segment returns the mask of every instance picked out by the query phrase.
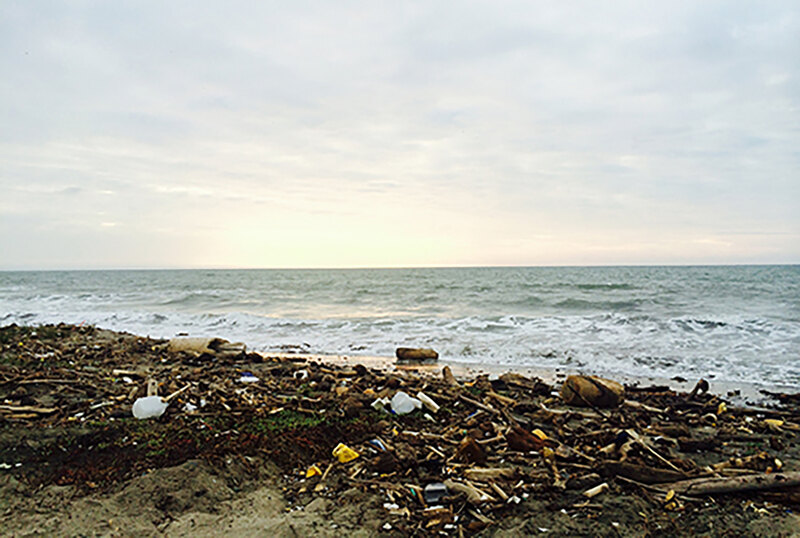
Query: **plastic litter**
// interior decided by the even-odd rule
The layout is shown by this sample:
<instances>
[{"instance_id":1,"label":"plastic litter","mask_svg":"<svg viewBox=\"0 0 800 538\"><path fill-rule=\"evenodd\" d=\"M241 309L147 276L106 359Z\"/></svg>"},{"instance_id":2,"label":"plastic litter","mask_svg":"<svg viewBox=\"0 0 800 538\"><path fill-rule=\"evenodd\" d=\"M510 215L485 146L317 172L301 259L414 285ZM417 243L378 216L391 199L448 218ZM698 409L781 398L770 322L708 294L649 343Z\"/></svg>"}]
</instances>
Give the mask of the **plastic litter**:
<instances>
[{"instance_id":1,"label":"plastic litter","mask_svg":"<svg viewBox=\"0 0 800 538\"><path fill-rule=\"evenodd\" d=\"M609 484L605 482L601 484L583 492L583 495L588 498L592 498L608 490L609 488Z\"/></svg>"},{"instance_id":2,"label":"plastic litter","mask_svg":"<svg viewBox=\"0 0 800 538\"><path fill-rule=\"evenodd\" d=\"M305 475L306 478L310 478L317 475L321 475L322 473L321 469L315 464L308 468Z\"/></svg>"},{"instance_id":3,"label":"plastic litter","mask_svg":"<svg viewBox=\"0 0 800 538\"><path fill-rule=\"evenodd\" d=\"M134 402L132 409L133 416L138 419L156 418L162 416L168 405L160 396L148 396L147 397L139 398Z\"/></svg>"},{"instance_id":4,"label":"plastic litter","mask_svg":"<svg viewBox=\"0 0 800 538\"><path fill-rule=\"evenodd\" d=\"M359 457L359 453L347 446L340 442L332 451L333 456L337 458L340 463L346 463L351 461Z\"/></svg>"},{"instance_id":5,"label":"plastic litter","mask_svg":"<svg viewBox=\"0 0 800 538\"><path fill-rule=\"evenodd\" d=\"M427 408L433 413L437 413L440 407L436 402L423 392L417 392L416 396L422 403Z\"/></svg>"},{"instance_id":6,"label":"plastic litter","mask_svg":"<svg viewBox=\"0 0 800 538\"><path fill-rule=\"evenodd\" d=\"M244 372L240 378L239 381L243 383L259 382L259 378L253 374L249 372Z\"/></svg>"},{"instance_id":7,"label":"plastic litter","mask_svg":"<svg viewBox=\"0 0 800 538\"><path fill-rule=\"evenodd\" d=\"M369 441L369 443L377 448L382 451L386 451L387 449L385 445L381 440L377 439L373 439Z\"/></svg>"},{"instance_id":8,"label":"plastic litter","mask_svg":"<svg viewBox=\"0 0 800 538\"><path fill-rule=\"evenodd\" d=\"M300 380L304 380L309 377L307 376L309 375L307 370L299 370L295 372L294 371L294 375L295 379Z\"/></svg>"},{"instance_id":9,"label":"plastic litter","mask_svg":"<svg viewBox=\"0 0 800 538\"><path fill-rule=\"evenodd\" d=\"M383 397L385 398L380 398L373 401L371 405L374 409L379 411L388 412L386 408L390 403L390 399Z\"/></svg>"},{"instance_id":10,"label":"plastic litter","mask_svg":"<svg viewBox=\"0 0 800 538\"><path fill-rule=\"evenodd\" d=\"M426 486L424 490L423 495L425 502L429 504L433 504L438 503L440 499L448 494L447 486L443 483L431 483Z\"/></svg>"},{"instance_id":11,"label":"plastic litter","mask_svg":"<svg viewBox=\"0 0 800 538\"><path fill-rule=\"evenodd\" d=\"M419 399L411 397L403 391L399 391L391 398L391 407L393 412L399 415L407 414L422 407L422 403Z\"/></svg>"}]
</instances>

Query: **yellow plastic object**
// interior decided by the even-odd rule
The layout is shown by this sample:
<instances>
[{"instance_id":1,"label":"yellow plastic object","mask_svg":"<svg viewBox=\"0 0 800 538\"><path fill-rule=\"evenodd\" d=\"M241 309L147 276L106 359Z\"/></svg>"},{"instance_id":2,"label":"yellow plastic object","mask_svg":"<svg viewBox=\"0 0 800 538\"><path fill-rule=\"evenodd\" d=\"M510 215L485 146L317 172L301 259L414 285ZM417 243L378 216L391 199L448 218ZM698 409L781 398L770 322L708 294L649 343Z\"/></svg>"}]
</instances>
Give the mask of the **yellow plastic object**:
<instances>
[{"instance_id":1,"label":"yellow plastic object","mask_svg":"<svg viewBox=\"0 0 800 538\"><path fill-rule=\"evenodd\" d=\"M784 421L779 419L765 419L764 422L770 429L778 429L782 426L784 425Z\"/></svg>"},{"instance_id":2,"label":"yellow plastic object","mask_svg":"<svg viewBox=\"0 0 800 538\"><path fill-rule=\"evenodd\" d=\"M725 402L721 402L718 407L717 412L717 416L721 415L727 411L727 406Z\"/></svg>"},{"instance_id":3,"label":"yellow plastic object","mask_svg":"<svg viewBox=\"0 0 800 538\"><path fill-rule=\"evenodd\" d=\"M358 453L349 447L341 443L340 443L333 449L332 453L338 460L341 463L346 463L351 461L359 457L359 453Z\"/></svg>"},{"instance_id":4,"label":"yellow plastic object","mask_svg":"<svg viewBox=\"0 0 800 538\"><path fill-rule=\"evenodd\" d=\"M531 433L542 441L547 440L547 436L546 435L543 431L539 429L534 429Z\"/></svg>"},{"instance_id":5,"label":"yellow plastic object","mask_svg":"<svg viewBox=\"0 0 800 538\"><path fill-rule=\"evenodd\" d=\"M317 475L321 475L322 473L321 469L315 464L308 468L305 475L307 479Z\"/></svg>"}]
</instances>

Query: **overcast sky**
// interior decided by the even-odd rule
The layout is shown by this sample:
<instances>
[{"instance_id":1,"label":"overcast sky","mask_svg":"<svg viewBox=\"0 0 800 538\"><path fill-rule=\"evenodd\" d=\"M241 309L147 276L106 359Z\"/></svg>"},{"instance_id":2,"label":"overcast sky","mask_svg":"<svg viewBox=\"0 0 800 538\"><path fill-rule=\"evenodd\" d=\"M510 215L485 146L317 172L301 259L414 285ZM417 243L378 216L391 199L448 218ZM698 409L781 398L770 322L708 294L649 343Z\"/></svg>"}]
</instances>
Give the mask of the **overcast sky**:
<instances>
[{"instance_id":1,"label":"overcast sky","mask_svg":"<svg viewBox=\"0 0 800 538\"><path fill-rule=\"evenodd\" d=\"M800 6L797 2L407 2L18 1L3 0L0 11L0 268L257 267L744 263L800 263Z\"/></svg>"}]
</instances>

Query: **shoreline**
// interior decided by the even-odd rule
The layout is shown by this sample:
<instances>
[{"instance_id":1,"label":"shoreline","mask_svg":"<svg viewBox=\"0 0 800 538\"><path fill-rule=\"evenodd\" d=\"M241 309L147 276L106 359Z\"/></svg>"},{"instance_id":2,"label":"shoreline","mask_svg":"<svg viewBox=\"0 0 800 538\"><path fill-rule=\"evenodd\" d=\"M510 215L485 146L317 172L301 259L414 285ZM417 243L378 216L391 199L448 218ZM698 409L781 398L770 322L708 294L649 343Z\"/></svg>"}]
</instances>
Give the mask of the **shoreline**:
<instances>
[{"instance_id":1,"label":"shoreline","mask_svg":"<svg viewBox=\"0 0 800 538\"><path fill-rule=\"evenodd\" d=\"M203 340L194 347L86 326L0 327L0 537L25 535L218 536L220 529L242 536L516 536L546 533L552 536L732 535L788 536L800 526L800 451L800 394L766 410L729 405L713 390L693 395L648 384L626 392L624 399L588 407L560 395L558 386L519 373L498 375L459 367L457 378L441 375L446 362L399 366L389 358L329 357L246 353L236 344ZM150 419L131 416L141 401L154 397L165 405ZM419 407L401 409L408 395L419 397ZM748 489L753 484L766 485L766 491Z\"/></svg>"},{"instance_id":2,"label":"shoreline","mask_svg":"<svg viewBox=\"0 0 800 538\"><path fill-rule=\"evenodd\" d=\"M482 375L488 375L490 379L495 379L504 373L513 373L539 379L548 384L558 386L570 375L597 375L611 379L628 386L640 387L653 386L664 386L679 392L690 392L700 379L705 379L710 385L709 392L723 397L736 404L756 407L774 400L763 394L762 390L778 393L800 392L796 386L729 381L720 381L707 377L695 379L678 380L661 376L606 375L598 374L586 369L551 368L526 366L516 367L475 362L466 362L443 359L423 362L411 362L399 361L393 357L346 355L332 355L309 353L285 353L255 352L265 357L272 357L288 360L305 360L311 362L341 366L350 366L358 364L388 372L408 373L435 376L441 375L442 368L448 366L457 378L467 379Z\"/></svg>"}]
</instances>

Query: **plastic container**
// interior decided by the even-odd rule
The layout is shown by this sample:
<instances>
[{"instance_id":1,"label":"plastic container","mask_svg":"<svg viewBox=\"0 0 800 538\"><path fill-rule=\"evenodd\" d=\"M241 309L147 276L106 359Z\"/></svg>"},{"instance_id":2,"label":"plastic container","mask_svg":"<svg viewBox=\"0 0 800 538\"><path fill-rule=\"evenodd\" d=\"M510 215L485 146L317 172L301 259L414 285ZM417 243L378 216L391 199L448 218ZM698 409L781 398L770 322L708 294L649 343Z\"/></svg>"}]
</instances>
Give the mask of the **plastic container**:
<instances>
[{"instance_id":1,"label":"plastic container","mask_svg":"<svg viewBox=\"0 0 800 538\"><path fill-rule=\"evenodd\" d=\"M418 399L412 397L403 391L399 391L391 398L391 405L393 412L399 415L407 414L422 407L422 402Z\"/></svg>"},{"instance_id":2,"label":"plastic container","mask_svg":"<svg viewBox=\"0 0 800 538\"><path fill-rule=\"evenodd\" d=\"M447 486L443 483L432 483L427 485L424 489L423 495L425 502L429 504L433 504L438 503L440 499L448 494Z\"/></svg>"},{"instance_id":3,"label":"plastic container","mask_svg":"<svg viewBox=\"0 0 800 538\"><path fill-rule=\"evenodd\" d=\"M379 411L388 412L386 406L390 405L390 399L383 397L385 398L380 398L373 401L371 405L375 410Z\"/></svg>"},{"instance_id":4,"label":"plastic container","mask_svg":"<svg viewBox=\"0 0 800 538\"><path fill-rule=\"evenodd\" d=\"M425 406L427 408L433 413L437 413L440 407L436 402L427 395L422 392L417 392L416 396Z\"/></svg>"},{"instance_id":5,"label":"plastic container","mask_svg":"<svg viewBox=\"0 0 800 538\"><path fill-rule=\"evenodd\" d=\"M138 398L134 403L132 409L133 416L138 419L156 418L162 416L168 405L160 396L149 396L148 397Z\"/></svg>"}]
</instances>

